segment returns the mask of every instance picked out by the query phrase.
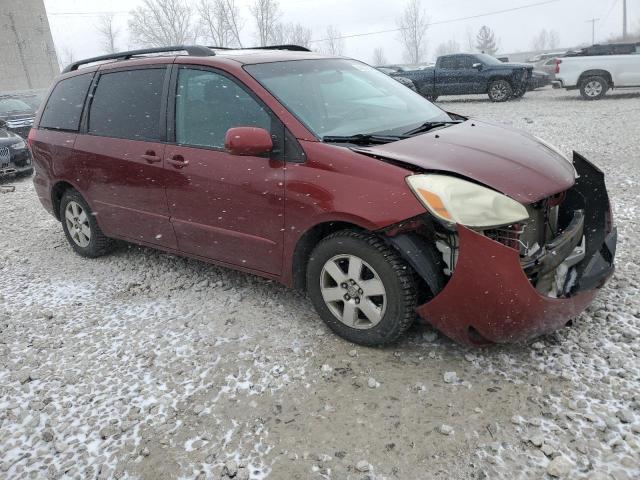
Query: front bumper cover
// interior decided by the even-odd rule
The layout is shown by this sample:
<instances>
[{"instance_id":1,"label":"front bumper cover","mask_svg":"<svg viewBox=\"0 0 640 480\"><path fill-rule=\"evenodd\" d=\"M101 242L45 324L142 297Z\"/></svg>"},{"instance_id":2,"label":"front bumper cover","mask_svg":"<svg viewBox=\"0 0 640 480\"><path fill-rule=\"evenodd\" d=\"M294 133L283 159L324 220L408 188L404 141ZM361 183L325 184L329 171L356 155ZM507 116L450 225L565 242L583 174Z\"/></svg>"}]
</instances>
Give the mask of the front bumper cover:
<instances>
[{"instance_id":1,"label":"front bumper cover","mask_svg":"<svg viewBox=\"0 0 640 480\"><path fill-rule=\"evenodd\" d=\"M598 288L602 286L613 272L617 233L611 222L609 203L602 172L581 156L574 153L574 162L579 178L567 194L560 220L566 233L559 235L557 242L551 242L552 246L573 245L584 229L585 245L585 256L574 268L574 281L566 285L560 298L546 296L536 289L525 272L525 267L545 269L557 264L558 250L549 249L546 257L538 258L535 265L524 263L517 251L463 226L458 226L459 254L455 270L445 287L431 300L418 308L419 315L449 337L461 343L475 346L490 343L508 343L526 340L560 328L583 311L595 297Z\"/></svg>"}]
</instances>

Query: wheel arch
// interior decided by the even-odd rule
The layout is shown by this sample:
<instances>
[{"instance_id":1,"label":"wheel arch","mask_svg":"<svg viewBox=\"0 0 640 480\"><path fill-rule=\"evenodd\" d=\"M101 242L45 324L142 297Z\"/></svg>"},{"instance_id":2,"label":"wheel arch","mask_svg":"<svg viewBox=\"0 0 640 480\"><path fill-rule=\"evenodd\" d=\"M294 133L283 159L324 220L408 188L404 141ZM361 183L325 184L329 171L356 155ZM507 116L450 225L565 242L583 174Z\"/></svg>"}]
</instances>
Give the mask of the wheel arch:
<instances>
[{"instance_id":1,"label":"wheel arch","mask_svg":"<svg viewBox=\"0 0 640 480\"><path fill-rule=\"evenodd\" d=\"M58 221L61 221L60 214L60 204L63 196L66 191L70 190L74 190L79 191L76 187L70 183L66 181L59 181L54 184L51 190L51 199L54 213L55 217Z\"/></svg>"},{"instance_id":2,"label":"wheel arch","mask_svg":"<svg viewBox=\"0 0 640 480\"><path fill-rule=\"evenodd\" d=\"M583 81L590 77L598 76L606 79L610 87L613 87L614 85L611 73L609 71L602 69L591 69L593 70L588 70L582 73L579 78L577 85L581 86Z\"/></svg>"},{"instance_id":3,"label":"wheel arch","mask_svg":"<svg viewBox=\"0 0 640 480\"><path fill-rule=\"evenodd\" d=\"M324 238L336 232L343 230L370 231L358 224L342 220L324 221L313 226L303 233L298 240L294 249L291 267L292 273L292 281L294 288L304 290L306 287L306 275L309 256L317 244Z\"/></svg>"}]
</instances>

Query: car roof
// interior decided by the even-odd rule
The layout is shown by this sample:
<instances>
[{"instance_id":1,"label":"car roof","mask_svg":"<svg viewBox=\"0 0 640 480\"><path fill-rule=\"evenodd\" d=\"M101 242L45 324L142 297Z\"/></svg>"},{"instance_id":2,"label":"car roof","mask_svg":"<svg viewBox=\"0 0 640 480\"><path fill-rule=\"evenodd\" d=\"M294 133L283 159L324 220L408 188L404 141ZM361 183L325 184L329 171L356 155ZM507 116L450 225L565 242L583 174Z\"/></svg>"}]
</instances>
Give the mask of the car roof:
<instances>
[{"instance_id":1,"label":"car roof","mask_svg":"<svg viewBox=\"0 0 640 480\"><path fill-rule=\"evenodd\" d=\"M285 45L269 47L256 47L244 49L234 49L218 47L195 46L152 47L148 49L134 50L98 56L74 62L63 69L62 73L67 74L80 70L88 71L90 68L118 64L122 61L147 64L166 63L178 57L183 58L187 57L195 63L201 61L205 64L215 64L216 58L235 61L241 64L252 64L314 59L343 58L312 52L304 47L293 45ZM187 55L181 55L176 52L186 51Z\"/></svg>"},{"instance_id":2,"label":"car roof","mask_svg":"<svg viewBox=\"0 0 640 480\"><path fill-rule=\"evenodd\" d=\"M292 51L284 50L241 49L235 50L219 50L215 49L215 56L226 58L236 61L242 64L254 64L296 60L319 59L336 58L336 57L315 52ZM212 57L204 57L210 59Z\"/></svg>"}]
</instances>

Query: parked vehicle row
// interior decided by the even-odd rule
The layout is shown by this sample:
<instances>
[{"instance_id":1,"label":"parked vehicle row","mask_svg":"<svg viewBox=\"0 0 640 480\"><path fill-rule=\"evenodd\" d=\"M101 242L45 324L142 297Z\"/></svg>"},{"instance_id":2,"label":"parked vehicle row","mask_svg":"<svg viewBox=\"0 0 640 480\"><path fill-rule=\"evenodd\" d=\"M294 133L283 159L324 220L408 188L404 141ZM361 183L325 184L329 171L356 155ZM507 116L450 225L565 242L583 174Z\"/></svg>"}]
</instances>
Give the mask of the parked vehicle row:
<instances>
[{"instance_id":1,"label":"parked vehicle row","mask_svg":"<svg viewBox=\"0 0 640 480\"><path fill-rule=\"evenodd\" d=\"M583 98L590 100L601 98L612 88L640 87L640 43L620 43L593 46L574 51L561 51L544 53L534 56L524 64L510 63L508 57L495 58L485 54L461 54L445 55L438 58L435 65L407 66L392 65L377 67L381 70L432 101L443 95L487 94L492 101L499 102L521 97L528 91L544 87L552 83L555 88L579 89Z\"/></svg>"},{"instance_id":2,"label":"parked vehicle row","mask_svg":"<svg viewBox=\"0 0 640 480\"><path fill-rule=\"evenodd\" d=\"M513 63L505 63L487 54L455 54L440 56L437 60L435 66L417 70L398 72L390 74L395 77L402 77L411 80L420 94L433 101L442 95L487 94L493 102L503 102L513 98L518 98L523 96L529 88L533 69L530 65Z\"/></svg>"},{"instance_id":3,"label":"parked vehicle row","mask_svg":"<svg viewBox=\"0 0 640 480\"><path fill-rule=\"evenodd\" d=\"M602 172L577 152L570 160L550 145L529 134L446 112L372 67L352 59L330 57L297 47L293 50L220 50L198 46L178 46L108 55L73 63L54 84L29 136L36 169L34 185L41 204L60 221L71 248L84 257L105 255L115 238L239 269L306 290L321 317L334 332L353 342L370 346L397 340L418 315L455 340L472 345L521 341L561 327L586 308L612 272L617 238ZM523 93L530 69L517 65L497 65L476 55L473 69L485 89L504 79L503 88ZM426 72L426 93L439 92L438 71L447 65Z\"/></svg>"}]
</instances>

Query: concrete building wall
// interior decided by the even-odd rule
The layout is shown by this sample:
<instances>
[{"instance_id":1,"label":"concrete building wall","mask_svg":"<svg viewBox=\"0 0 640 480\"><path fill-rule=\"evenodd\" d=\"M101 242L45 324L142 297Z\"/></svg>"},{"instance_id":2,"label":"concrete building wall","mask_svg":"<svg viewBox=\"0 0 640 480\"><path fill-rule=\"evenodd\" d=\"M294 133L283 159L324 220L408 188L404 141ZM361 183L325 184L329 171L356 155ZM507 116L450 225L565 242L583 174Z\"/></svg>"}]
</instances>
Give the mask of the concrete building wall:
<instances>
[{"instance_id":1,"label":"concrete building wall","mask_svg":"<svg viewBox=\"0 0 640 480\"><path fill-rule=\"evenodd\" d=\"M45 88L49 86L54 77L59 74L59 67L43 0L0 0L0 92L6 91Z\"/></svg>"}]
</instances>

